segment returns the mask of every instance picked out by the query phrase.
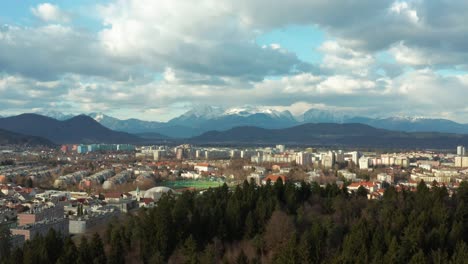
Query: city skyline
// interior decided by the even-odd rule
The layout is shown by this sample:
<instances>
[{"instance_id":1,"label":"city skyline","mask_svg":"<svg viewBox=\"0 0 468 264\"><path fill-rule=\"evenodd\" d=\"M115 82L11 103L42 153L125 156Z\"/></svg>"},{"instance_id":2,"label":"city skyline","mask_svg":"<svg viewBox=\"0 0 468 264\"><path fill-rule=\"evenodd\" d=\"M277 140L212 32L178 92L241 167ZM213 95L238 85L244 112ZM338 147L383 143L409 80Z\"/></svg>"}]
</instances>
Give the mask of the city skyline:
<instances>
[{"instance_id":1,"label":"city skyline","mask_svg":"<svg viewBox=\"0 0 468 264\"><path fill-rule=\"evenodd\" d=\"M78 1L29 1L0 3L0 115L56 110L67 113L103 112L121 119L130 118L165 121L180 115L196 105L212 105L225 107L256 105L299 113L312 108L347 111L366 116L387 116L398 115L444 118L468 124L468 110L463 96L468 90L466 27L463 23L468 4L461 1L454 1L449 4L420 1L354 1L344 4L340 1L199 1L195 3L183 1L138 1L134 0Z\"/></svg>"}]
</instances>

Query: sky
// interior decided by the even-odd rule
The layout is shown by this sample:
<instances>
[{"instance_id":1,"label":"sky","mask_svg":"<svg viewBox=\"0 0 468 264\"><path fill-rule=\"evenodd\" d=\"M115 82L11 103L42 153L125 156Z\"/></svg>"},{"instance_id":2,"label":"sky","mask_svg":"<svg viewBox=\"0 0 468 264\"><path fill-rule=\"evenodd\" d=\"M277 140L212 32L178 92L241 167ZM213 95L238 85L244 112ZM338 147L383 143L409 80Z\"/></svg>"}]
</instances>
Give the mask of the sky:
<instances>
[{"instance_id":1,"label":"sky","mask_svg":"<svg viewBox=\"0 0 468 264\"><path fill-rule=\"evenodd\" d=\"M297 116L311 108L339 111L370 117L413 116L450 119L468 124L468 24L466 20L468 1L460 0L433 1L415 0L400 1L374 0L201 0L195 1L173 0L37 1L0 1L0 115L34 112L58 111L71 114L101 112L120 118L166 121L198 105L230 107L250 105L290 111Z\"/></svg>"}]
</instances>

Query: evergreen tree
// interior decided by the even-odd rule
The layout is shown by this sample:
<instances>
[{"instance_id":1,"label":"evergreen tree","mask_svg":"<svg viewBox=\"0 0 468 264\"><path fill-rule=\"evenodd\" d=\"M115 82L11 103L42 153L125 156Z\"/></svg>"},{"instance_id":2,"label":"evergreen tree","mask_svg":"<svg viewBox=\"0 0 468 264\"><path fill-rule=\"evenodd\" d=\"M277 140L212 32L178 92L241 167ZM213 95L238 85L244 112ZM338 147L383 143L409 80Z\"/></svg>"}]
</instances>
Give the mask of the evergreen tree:
<instances>
[{"instance_id":1,"label":"evergreen tree","mask_svg":"<svg viewBox=\"0 0 468 264\"><path fill-rule=\"evenodd\" d=\"M105 264L107 261L106 256L104 250L104 246L102 241L100 237L97 233L95 233L92 238L89 247L89 254L92 260L92 264Z\"/></svg>"},{"instance_id":2,"label":"evergreen tree","mask_svg":"<svg viewBox=\"0 0 468 264\"><path fill-rule=\"evenodd\" d=\"M0 259L7 259L10 255L10 251L11 245L10 241L11 235L10 231L7 225L1 224L0 225Z\"/></svg>"}]
</instances>

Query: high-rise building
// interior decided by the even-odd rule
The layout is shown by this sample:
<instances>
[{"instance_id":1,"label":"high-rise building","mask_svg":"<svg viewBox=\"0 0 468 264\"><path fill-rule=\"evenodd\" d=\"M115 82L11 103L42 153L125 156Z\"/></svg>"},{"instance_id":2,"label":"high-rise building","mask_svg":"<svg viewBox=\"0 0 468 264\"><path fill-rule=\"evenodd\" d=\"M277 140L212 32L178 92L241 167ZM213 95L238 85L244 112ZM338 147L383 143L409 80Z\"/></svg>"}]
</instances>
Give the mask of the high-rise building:
<instances>
[{"instance_id":1,"label":"high-rise building","mask_svg":"<svg viewBox=\"0 0 468 264\"><path fill-rule=\"evenodd\" d=\"M312 161L312 157L310 153L306 152L298 152L296 156L296 163L300 165L307 166L311 165Z\"/></svg>"},{"instance_id":2,"label":"high-rise building","mask_svg":"<svg viewBox=\"0 0 468 264\"><path fill-rule=\"evenodd\" d=\"M463 146L457 146L457 155L460 156L465 156L465 147Z\"/></svg>"},{"instance_id":3,"label":"high-rise building","mask_svg":"<svg viewBox=\"0 0 468 264\"><path fill-rule=\"evenodd\" d=\"M355 151L351 152L351 158L354 164L358 165L359 159L359 153L358 151Z\"/></svg>"},{"instance_id":4,"label":"high-rise building","mask_svg":"<svg viewBox=\"0 0 468 264\"><path fill-rule=\"evenodd\" d=\"M359 160L359 168L362 169L368 169L369 167L369 158L365 157L361 157Z\"/></svg>"},{"instance_id":5,"label":"high-rise building","mask_svg":"<svg viewBox=\"0 0 468 264\"><path fill-rule=\"evenodd\" d=\"M324 155L321 162L323 167L326 168L330 168L334 166L335 164L335 153L331 151L328 154Z\"/></svg>"}]
</instances>

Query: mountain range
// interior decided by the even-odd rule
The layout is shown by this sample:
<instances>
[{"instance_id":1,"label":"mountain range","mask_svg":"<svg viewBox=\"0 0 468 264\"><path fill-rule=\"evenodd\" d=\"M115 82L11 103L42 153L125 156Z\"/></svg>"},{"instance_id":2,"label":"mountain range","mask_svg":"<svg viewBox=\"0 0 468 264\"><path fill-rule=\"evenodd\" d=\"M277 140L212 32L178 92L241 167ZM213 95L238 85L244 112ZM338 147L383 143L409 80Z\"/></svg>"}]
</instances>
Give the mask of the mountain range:
<instances>
[{"instance_id":1,"label":"mountain range","mask_svg":"<svg viewBox=\"0 0 468 264\"><path fill-rule=\"evenodd\" d=\"M105 127L90 116L80 115L62 121L36 114L23 114L16 116L0 118L0 144L46 145L72 143L133 143L150 144L163 141L178 144L182 142L187 142L195 144L274 144L331 146L348 147L389 148L419 148L452 149L459 145L468 145L468 134L461 134L430 132L412 132L394 131L373 127L365 124L353 123L307 123L284 128L264 128L257 126L239 126L220 131L208 131L194 137L183 139L171 139L155 132L142 133L135 135L123 132L117 132ZM250 118L255 115L251 120L265 121L267 117L272 118L281 118L285 113L273 113L274 117L269 115L272 113L232 115L229 120L240 120L244 117ZM196 122L190 125L195 126Z\"/></svg>"},{"instance_id":2,"label":"mountain range","mask_svg":"<svg viewBox=\"0 0 468 264\"><path fill-rule=\"evenodd\" d=\"M409 132L393 131L371 127L367 125L350 123L348 124L324 123L317 124L313 123L309 123L301 125L282 129L268 129L256 127L238 127L230 129L226 131L211 131L190 139L190 143L199 144L276 144L326 146L349 147L384 148L397 148L406 149L419 148L442 149L453 149L459 145L468 145L468 135L430 132Z\"/></svg>"},{"instance_id":3,"label":"mountain range","mask_svg":"<svg viewBox=\"0 0 468 264\"><path fill-rule=\"evenodd\" d=\"M0 118L0 129L6 130L11 132L43 138L57 144L76 143L133 143L142 142L141 138L134 135L123 132L117 132L105 127L90 117L85 115L81 115L62 121L36 114L23 114L16 116Z\"/></svg>"},{"instance_id":4,"label":"mountain range","mask_svg":"<svg viewBox=\"0 0 468 264\"><path fill-rule=\"evenodd\" d=\"M164 136L175 138L188 138L200 135L207 131L216 130L221 131L240 126L254 126L262 128L286 128L308 123L334 123L338 124L355 123L365 124L373 127L391 130L409 132L434 132L449 133L468 134L468 124L462 124L445 119L403 117L395 117L377 118L354 116L343 112L317 109L311 109L298 116L294 116L288 111L279 111L272 109L261 107L239 107L223 109L219 107L201 106L193 109L181 115L166 122L146 121L135 119L122 120L98 113L94 113L88 114L103 125L111 129L135 134L146 133L158 133Z\"/></svg>"},{"instance_id":5,"label":"mountain range","mask_svg":"<svg viewBox=\"0 0 468 264\"><path fill-rule=\"evenodd\" d=\"M468 134L468 124L462 124L446 119L403 117L372 118L352 115L344 112L318 109L310 109L302 114L294 116L288 111L280 111L265 107L258 107L248 106L227 108L208 106L198 106L183 114L166 122L148 121L133 118L123 120L100 113L91 113L87 114L102 125L110 129L155 139L180 138L191 138L213 130L222 131L241 126L253 126L272 129L286 128L309 123L332 123L339 124L356 123L365 124L377 128L397 131L412 132L432 132L449 133ZM58 120L64 121L74 117L74 115L51 111L39 113Z\"/></svg>"}]
</instances>

